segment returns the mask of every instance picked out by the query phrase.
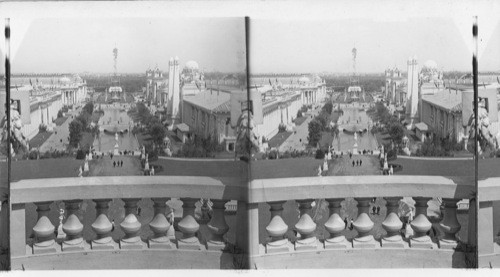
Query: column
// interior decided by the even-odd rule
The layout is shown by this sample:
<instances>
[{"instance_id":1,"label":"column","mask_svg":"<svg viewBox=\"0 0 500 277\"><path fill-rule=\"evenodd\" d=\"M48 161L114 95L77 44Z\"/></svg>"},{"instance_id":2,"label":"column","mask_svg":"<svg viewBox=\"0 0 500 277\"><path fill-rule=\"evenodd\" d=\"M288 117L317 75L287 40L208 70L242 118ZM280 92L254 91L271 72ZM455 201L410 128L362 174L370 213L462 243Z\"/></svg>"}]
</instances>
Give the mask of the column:
<instances>
[{"instance_id":1,"label":"column","mask_svg":"<svg viewBox=\"0 0 500 277\"><path fill-rule=\"evenodd\" d=\"M35 242L33 245L33 254L55 253L57 245L55 242L54 237L55 226L53 225L48 217L50 210L50 206L52 203L52 201L48 201L44 202L37 202L33 203L37 206L36 212L37 210L38 218L36 225L33 228L35 236Z\"/></svg>"},{"instance_id":2,"label":"column","mask_svg":"<svg viewBox=\"0 0 500 277\"><path fill-rule=\"evenodd\" d=\"M173 228L165 216L167 204L166 203L170 198L162 197L164 198L152 198L154 211L154 216L152 220L149 224L150 228L154 233L153 237L148 239L149 248L156 249L172 249L173 247L170 240L167 235L168 230Z\"/></svg>"},{"instance_id":3,"label":"column","mask_svg":"<svg viewBox=\"0 0 500 277\"><path fill-rule=\"evenodd\" d=\"M266 230L270 237L271 237L271 241L266 244L266 253L287 252L290 250L290 244L288 240L284 236L288 230L288 227L284 221L282 217L283 205L286 201L267 202L270 205L271 219L270 223L266 226Z\"/></svg>"},{"instance_id":4,"label":"column","mask_svg":"<svg viewBox=\"0 0 500 277\"><path fill-rule=\"evenodd\" d=\"M386 203L387 212L385 220L382 222L382 226L387 233L382 239L381 242L382 247L387 247L404 248L404 244L400 232L403 224L400 219L398 215L399 202L403 197L385 197Z\"/></svg>"},{"instance_id":5,"label":"column","mask_svg":"<svg viewBox=\"0 0 500 277\"><path fill-rule=\"evenodd\" d=\"M66 240L62 244L62 251L81 251L85 250L83 236L82 238L83 225L80 221L76 213L79 209L82 200L68 200L64 201L67 212L67 217L66 221L63 225L62 228L66 236Z\"/></svg>"},{"instance_id":6,"label":"column","mask_svg":"<svg viewBox=\"0 0 500 277\"><path fill-rule=\"evenodd\" d=\"M458 243L458 239L456 237L456 233L462 228L457 218L457 204L460 199L444 198L442 199L444 206L445 210L444 211L444 215L442 220L439 224L444 234L443 238L440 238L438 242L441 249L450 249L452 250L457 247Z\"/></svg>"},{"instance_id":7,"label":"column","mask_svg":"<svg viewBox=\"0 0 500 277\"><path fill-rule=\"evenodd\" d=\"M197 236L196 235L200 227L196 220L194 216L195 204L198 200L193 198L182 198L179 200L183 201L183 218L178 224L178 228L182 233L183 237L177 240L178 247L179 249L200 250L202 249L202 247Z\"/></svg>"},{"instance_id":8,"label":"column","mask_svg":"<svg viewBox=\"0 0 500 277\"><path fill-rule=\"evenodd\" d=\"M416 211L415 214L415 218L410 224L414 232L414 236L410 240L410 247L415 248L426 248L433 249L434 245L431 239L426 233L433 227L431 223L427 217L427 202L433 198L429 197L412 197L415 201L415 207Z\"/></svg>"},{"instance_id":9,"label":"column","mask_svg":"<svg viewBox=\"0 0 500 277\"><path fill-rule=\"evenodd\" d=\"M300 235L300 239L297 239L295 243L295 250L314 250L318 247L317 243L317 239L315 235L316 225L311 217L312 203L315 199L307 199L303 200L295 200L299 204L300 218L295 227L295 228Z\"/></svg>"},{"instance_id":10,"label":"column","mask_svg":"<svg viewBox=\"0 0 500 277\"><path fill-rule=\"evenodd\" d=\"M223 237L228 231L229 227L226 222L225 217L225 205L229 200L212 200L213 206L212 205L213 215L210 221L207 226L209 230L210 230L212 234L212 238L207 242L207 250L222 250L226 247L226 243Z\"/></svg>"},{"instance_id":11,"label":"column","mask_svg":"<svg viewBox=\"0 0 500 277\"><path fill-rule=\"evenodd\" d=\"M325 249L347 248L352 245L346 240L345 236L341 234L346 228L346 224L342 219L340 215L341 206L341 202L344 201L344 198L331 198L329 199L325 199L329 204L329 212L330 216L325 225L325 229L330 233L330 237L324 241L324 245Z\"/></svg>"},{"instance_id":12,"label":"column","mask_svg":"<svg viewBox=\"0 0 500 277\"><path fill-rule=\"evenodd\" d=\"M372 198L354 198L358 203L357 207L358 209L358 215L356 221L352 222L354 227L358 233L358 235L353 241L353 248L375 248L377 243L374 239L373 235L370 234L370 231L373 229L374 225L373 221L369 218L369 210L370 206L369 203Z\"/></svg>"},{"instance_id":13,"label":"column","mask_svg":"<svg viewBox=\"0 0 500 277\"><path fill-rule=\"evenodd\" d=\"M111 233L114 229L114 225L109 220L107 214L109 207L109 203L112 199L97 199L93 200L96 204L96 219L91 226L93 230L96 234L96 238L92 240L91 245L92 250L111 250L116 249L116 244L111 237Z\"/></svg>"},{"instance_id":14,"label":"column","mask_svg":"<svg viewBox=\"0 0 500 277\"><path fill-rule=\"evenodd\" d=\"M125 216L124 220L120 224L121 228L125 234L125 237L120 240L120 249L143 249L143 243L140 237L139 233L141 228L141 224L138 220L136 216L138 206L137 204L140 200L140 198L130 198L121 200L125 202Z\"/></svg>"}]
</instances>

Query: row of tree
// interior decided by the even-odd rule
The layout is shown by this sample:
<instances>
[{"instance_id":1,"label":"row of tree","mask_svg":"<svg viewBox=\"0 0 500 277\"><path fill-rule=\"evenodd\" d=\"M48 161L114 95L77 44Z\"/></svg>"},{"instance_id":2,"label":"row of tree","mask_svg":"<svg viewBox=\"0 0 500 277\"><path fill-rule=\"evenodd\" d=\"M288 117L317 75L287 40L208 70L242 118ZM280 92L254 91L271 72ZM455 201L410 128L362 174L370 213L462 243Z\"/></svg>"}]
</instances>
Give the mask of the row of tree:
<instances>
[{"instance_id":1,"label":"row of tree","mask_svg":"<svg viewBox=\"0 0 500 277\"><path fill-rule=\"evenodd\" d=\"M322 137L322 133L325 131L331 131L330 125L329 125L333 108L333 104L329 100L323 107L321 111L314 119L309 122L308 129L309 132L308 141L309 146L313 147L317 146Z\"/></svg>"},{"instance_id":2,"label":"row of tree","mask_svg":"<svg viewBox=\"0 0 500 277\"><path fill-rule=\"evenodd\" d=\"M84 132L94 132L98 131L97 125L92 128L91 125L92 119L91 121L93 110L94 112L94 107L93 103L89 102L82 109L80 113L69 125L69 146L74 148L78 147L79 144Z\"/></svg>"}]
</instances>

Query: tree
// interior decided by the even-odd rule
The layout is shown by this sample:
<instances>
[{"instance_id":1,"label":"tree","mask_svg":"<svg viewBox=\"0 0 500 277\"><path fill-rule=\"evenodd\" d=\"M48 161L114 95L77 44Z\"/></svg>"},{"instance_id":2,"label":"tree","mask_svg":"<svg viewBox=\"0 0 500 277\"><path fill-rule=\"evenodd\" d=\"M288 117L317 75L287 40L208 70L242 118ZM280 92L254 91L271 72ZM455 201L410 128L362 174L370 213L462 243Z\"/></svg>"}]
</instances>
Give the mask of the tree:
<instances>
[{"instance_id":1,"label":"tree","mask_svg":"<svg viewBox=\"0 0 500 277\"><path fill-rule=\"evenodd\" d=\"M322 123L317 119L315 118L309 123L308 128L309 133L308 140L309 145L315 147L320 140L322 135L321 133L323 129Z\"/></svg>"},{"instance_id":2,"label":"tree","mask_svg":"<svg viewBox=\"0 0 500 277\"><path fill-rule=\"evenodd\" d=\"M81 121L77 120L73 120L69 125L69 130L70 134L69 138L69 142L72 147L77 147L79 142L80 142L84 128Z\"/></svg>"},{"instance_id":3,"label":"tree","mask_svg":"<svg viewBox=\"0 0 500 277\"><path fill-rule=\"evenodd\" d=\"M164 139L166 135L166 129L163 125L159 123L156 123L151 126L149 133L152 138L153 142L158 146L162 145Z\"/></svg>"},{"instance_id":4,"label":"tree","mask_svg":"<svg viewBox=\"0 0 500 277\"><path fill-rule=\"evenodd\" d=\"M399 123L390 122L388 127L388 131L391 137L395 142L396 144L400 144L404 135L404 127Z\"/></svg>"}]
</instances>

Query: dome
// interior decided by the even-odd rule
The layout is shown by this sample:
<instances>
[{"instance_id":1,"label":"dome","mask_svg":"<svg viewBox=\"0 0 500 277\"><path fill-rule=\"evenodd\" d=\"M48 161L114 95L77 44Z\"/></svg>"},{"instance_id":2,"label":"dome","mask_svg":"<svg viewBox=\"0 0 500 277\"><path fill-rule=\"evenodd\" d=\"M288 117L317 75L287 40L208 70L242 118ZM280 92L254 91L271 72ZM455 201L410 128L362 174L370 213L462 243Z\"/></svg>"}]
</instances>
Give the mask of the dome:
<instances>
[{"instance_id":1,"label":"dome","mask_svg":"<svg viewBox=\"0 0 500 277\"><path fill-rule=\"evenodd\" d=\"M69 83L72 81L67 77L63 77L58 80L62 83Z\"/></svg>"},{"instance_id":2,"label":"dome","mask_svg":"<svg viewBox=\"0 0 500 277\"><path fill-rule=\"evenodd\" d=\"M307 77L304 76L300 78L299 81L299 82L303 83L307 83L310 82L310 79Z\"/></svg>"},{"instance_id":3,"label":"dome","mask_svg":"<svg viewBox=\"0 0 500 277\"><path fill-rule=\"evenodd\" d=\"M199 68L199 66L197 62L195 61L190 61L186 62L186 66L185 64L186 68L187 68L191 70L198 70Z\"/></svg>"},{"instance_id":4,"label":"dome","mask_svg":"<svg viewBox=\"0 0 500 277\"><path fill-rule=\"evenodd\" d=\"M438 66L436 62L432 60L429 60L424 63L424 67L431 69L437 69L437 65Z\"/></svg>"}]
</instances>

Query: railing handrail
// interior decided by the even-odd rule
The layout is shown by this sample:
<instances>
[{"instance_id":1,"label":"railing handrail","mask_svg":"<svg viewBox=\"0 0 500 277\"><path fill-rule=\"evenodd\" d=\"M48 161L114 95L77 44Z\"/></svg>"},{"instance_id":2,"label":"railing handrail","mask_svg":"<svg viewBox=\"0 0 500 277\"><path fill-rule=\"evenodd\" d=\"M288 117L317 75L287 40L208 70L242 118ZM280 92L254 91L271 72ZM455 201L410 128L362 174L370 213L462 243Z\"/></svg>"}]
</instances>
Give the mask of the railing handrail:
<instances>
[{"instance_id":1,"label":"railing handrail","mask_svg":"<svg viewBox=\"0 0 500 277\"><path fill-rule=\"evenodd\" d=\"M473 197L475 190L473 176L469 177L454 177L453 179L442 176L420 176L398 175L387 176L379 175L370 176L365 175L363 176L344 176L312 177L257 179L251 181L249 185L248 199L248 203L260 203L265 202L298 199L338 198L353 197L383 197L400 196L423 197L436 197L462 199L467 199Z\"/></svg>"},{"instance_id":2,"label":"railing handrail","mask_svg":"<svg viewBox=\"0 0 500 277\"><path fill-rule=\"evenodd\" d=\"M246 181L241 178L233 177L178 176L109 176L104 177L85 177L26 179L11 183L11 204L76 199L136 198L165 197L179 197L220 199L231 200L245 200L247 193Z\"/></svg>"},{"instance_id":3,"label":"railing handrail","mask_svg":"<svg viewBox=\"0 0 500 277\"><path fill-rule=\"evenodd\" d=\"M495 177L477 181L478 182L479 200L481 202L496 201L500 201L500 177Z\"/></svg>"}]
</instances>

